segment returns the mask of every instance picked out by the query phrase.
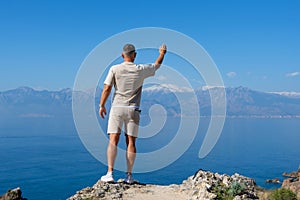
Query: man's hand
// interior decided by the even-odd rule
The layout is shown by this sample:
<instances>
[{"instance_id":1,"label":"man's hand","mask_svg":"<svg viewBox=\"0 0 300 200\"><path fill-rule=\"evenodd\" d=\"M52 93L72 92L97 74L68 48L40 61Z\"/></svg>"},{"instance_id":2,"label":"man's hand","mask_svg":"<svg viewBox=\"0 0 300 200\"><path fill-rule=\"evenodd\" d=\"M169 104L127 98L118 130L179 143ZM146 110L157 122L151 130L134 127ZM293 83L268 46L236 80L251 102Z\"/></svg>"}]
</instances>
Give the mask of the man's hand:
<instances>
[{"instance_id":1,"label":"man's hand","mask_svg":"<svg viewBox=\"0 0 300 200\"><path fill-rule=\"evenodd\" d=\"M160 54L164 54L162 55L166 54L167 50L167 48L165 44L162 44L159 50Z\"/></svg>"},{"instance_id":2,"label":"man's hand","mask_svg":"<svg viewBox=\"0 0 300 200\"><path fill-rule=\"evenodd\" d=\"M104 120L104 116L107 114L106 109L104 106L101 106L99 109L99 114Z\"/></svg>"}]
</instances>

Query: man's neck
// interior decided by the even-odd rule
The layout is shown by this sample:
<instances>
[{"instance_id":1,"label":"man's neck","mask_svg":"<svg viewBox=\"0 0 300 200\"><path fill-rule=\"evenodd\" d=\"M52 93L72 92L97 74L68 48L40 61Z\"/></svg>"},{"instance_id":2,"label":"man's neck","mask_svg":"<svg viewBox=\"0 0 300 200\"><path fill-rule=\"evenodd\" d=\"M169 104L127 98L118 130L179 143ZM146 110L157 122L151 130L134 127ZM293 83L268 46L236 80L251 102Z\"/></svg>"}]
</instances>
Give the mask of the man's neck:
<instances>
[{"instance_id":1,"label":"man's neck","mask_svg":"<svg viewBox=\"0 0 300 200\"><path fill-rule=\"evenodd\" d=\"M132 62L133 64L134 60L135 59L128 58L124 58L124 62Z\"/></svg>"}]
</instances>

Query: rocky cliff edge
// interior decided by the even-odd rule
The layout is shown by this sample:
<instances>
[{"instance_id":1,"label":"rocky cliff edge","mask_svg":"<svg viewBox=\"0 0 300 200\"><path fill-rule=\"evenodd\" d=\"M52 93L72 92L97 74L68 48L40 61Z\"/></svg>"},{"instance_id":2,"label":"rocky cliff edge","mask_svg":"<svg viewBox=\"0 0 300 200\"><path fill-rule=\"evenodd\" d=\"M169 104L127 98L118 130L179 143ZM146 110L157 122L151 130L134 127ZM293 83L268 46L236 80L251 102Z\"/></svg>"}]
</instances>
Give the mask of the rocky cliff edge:
<instances>
[{"instance_id":1,"label":"rocky cliff edge","mask_svg":"<svg viewBox=\"0 0 300 200\"><path fill-rule=\"evenodd\" d=\"M200 170L181 183L183 184L176 185L174 184L166 186L146 184L137 184L129 185L124 183L121 179L115 183L106 183L99 181L93 186L82 189L68 199L69 200L81 200L85 199L96 200L103 200L122 199L127 200L134 199L153 200L157 199L162 200L177 200L175 199L183 200L188 199L195 200L197 199L206 200L227 198L231 198L235 200L250 199L258 199L256 182L253 179L237 174L231 176L224 174L213 173L208 171Z\"/></svg>"}]
</instances>

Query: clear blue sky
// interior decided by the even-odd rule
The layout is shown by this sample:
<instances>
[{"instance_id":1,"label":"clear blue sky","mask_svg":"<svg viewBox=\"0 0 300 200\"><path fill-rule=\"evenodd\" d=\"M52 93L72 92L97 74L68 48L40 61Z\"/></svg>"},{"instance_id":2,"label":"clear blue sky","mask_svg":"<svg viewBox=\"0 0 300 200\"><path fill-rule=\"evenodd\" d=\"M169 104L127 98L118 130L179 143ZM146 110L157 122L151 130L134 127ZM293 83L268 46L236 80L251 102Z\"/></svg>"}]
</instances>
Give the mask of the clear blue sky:
<instances>
[{"instance_id":1,"label":"clear blue sky","mask_svg":"<svg viewBox=\"0 0 300 200\"><path fill-rule=\"evenodd\" d=\"M74 79L78 69L84 59L92 49L102 41L115 34L129 29L141 27L162 27L172 29L183 33L193 38L205 48L218 66L226 86L230 87L243 86L262 91L293 91L300 92L300 2L295 0L291 1L230 0L190 1L100 1L79 1L38 0L32 1L0 0L0 70L0 91L11 89L21 86L29 86L34 88L55 90L73 86Z\"/></svg>"}]
</instances>

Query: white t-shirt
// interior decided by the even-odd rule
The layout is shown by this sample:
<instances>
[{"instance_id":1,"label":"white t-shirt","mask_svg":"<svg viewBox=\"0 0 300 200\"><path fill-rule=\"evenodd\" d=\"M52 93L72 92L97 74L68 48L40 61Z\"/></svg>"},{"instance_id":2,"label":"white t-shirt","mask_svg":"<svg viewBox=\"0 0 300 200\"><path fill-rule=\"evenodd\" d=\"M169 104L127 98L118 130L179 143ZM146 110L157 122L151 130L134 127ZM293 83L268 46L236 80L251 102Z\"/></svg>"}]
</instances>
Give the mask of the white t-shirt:
<instances>
[{"instance_id":1,"label":"white t-shirt","mask_svg":"<svg viewBox=\"0 0 300 200\"><path fill-rule=\"evenodd\" d=\"M158 65L151 64L147 65L135 64L131 62L124 62L117 65L112 66L109 71L107 76L104 82L104 84L112 86L113 85L115 89L112 106L132 106L139 107L141 98L142 88L143 82L145 78L155 75L155 71L158 69Z\"/></svg>"}]
</instances>

